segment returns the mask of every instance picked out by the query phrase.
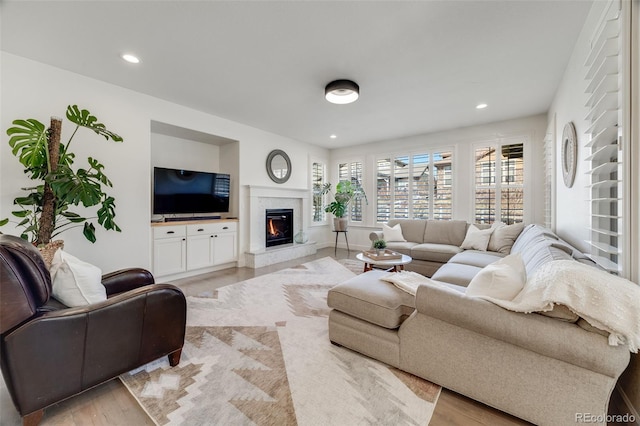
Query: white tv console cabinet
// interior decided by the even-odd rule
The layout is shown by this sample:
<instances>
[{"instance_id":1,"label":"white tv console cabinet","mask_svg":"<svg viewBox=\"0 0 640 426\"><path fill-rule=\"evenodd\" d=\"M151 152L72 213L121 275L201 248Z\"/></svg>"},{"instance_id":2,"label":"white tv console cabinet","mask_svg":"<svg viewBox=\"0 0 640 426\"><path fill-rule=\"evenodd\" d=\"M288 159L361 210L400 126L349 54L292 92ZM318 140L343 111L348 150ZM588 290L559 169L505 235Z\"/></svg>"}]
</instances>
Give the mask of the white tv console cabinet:
<instances>
[{"instance_id":1,"label":"white tv console cabinet","mask_svg":"<svg viewBox=\"0 0 640 426\"><path fill-rule=\"evenodd\" d=\"M204 220L152 223L153 245L153 273L155 277L176 279L234 266L230 263L236 262L238 258L238 248L237 237L238 219L215 219L213 220Z\"/></svg>"}]
</instances>

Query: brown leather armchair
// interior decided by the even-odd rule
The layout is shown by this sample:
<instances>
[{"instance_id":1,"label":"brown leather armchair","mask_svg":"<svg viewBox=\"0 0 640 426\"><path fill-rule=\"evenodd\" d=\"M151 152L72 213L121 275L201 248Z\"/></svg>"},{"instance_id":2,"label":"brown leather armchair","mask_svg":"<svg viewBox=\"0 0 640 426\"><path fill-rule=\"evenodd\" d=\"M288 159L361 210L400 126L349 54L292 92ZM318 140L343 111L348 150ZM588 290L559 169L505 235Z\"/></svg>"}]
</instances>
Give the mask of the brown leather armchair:
<instances>
[{"instance_id":1,"label":"brown leather armchair","mask_svg":"<svg viewBox=\"0 0 640 426\"><path fill-rule=\"evenodd\" d=\"M143 269L127 269L102 276L108 297L106 301L84 307L69 308L51 297L52 280L40 254L30 243L14 236L0 235L0 364L5 383L24 424L38 424L44 413L44 408L79 393L156 359L167 355L171 366L178 365L184 341L186 317L186 299L177 287L166 284L155 284L151 273Z\"/></svg>"}]
</instances>

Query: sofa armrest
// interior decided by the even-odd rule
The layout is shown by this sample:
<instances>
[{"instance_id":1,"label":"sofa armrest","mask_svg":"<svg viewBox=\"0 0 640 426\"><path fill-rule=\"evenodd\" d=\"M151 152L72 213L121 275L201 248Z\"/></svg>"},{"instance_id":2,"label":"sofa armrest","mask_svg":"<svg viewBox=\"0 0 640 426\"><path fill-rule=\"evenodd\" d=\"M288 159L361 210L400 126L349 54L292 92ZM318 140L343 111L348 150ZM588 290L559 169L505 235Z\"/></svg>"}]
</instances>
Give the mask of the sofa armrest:
<instances>
[{"instance_id":1,"label":"sofa armrest","mask_svg":"<svg viewBox=\"0 0 640 426\"><path fill-rule=\"evenodd\" d=\"M616 378L625 370L630 358L627 346L609 346L607 337L587 331L571 323L533 313L527 314L509 311L485 300L469 296L451 289L429 284L419 286L416 295L416 308L417 312L474 332L527 349L542 355L564 361L611 377Z\"/></svg>"},{"instance_id":2,"label":"sofa armrest","mask_svg":"<svg viewBox=\"0 0 640 426\"><path fill-rule=\"evenodd\" d=\"M369 238L372 242L379 239L383 239L383 232L381 231L374 231L369 234Z\"/></svg>"},{"instance_id":3,"label":"sofa armrest","mask_svg":"<svg viewBox=\"0 0 640 426\"><path fill-rule=\"evenodd\" d=\"M102 276L102 283L105 287L108 296L132 290L137 288L155 283L153 275L147 270L140 268L128 268L109 273Z\"/></svg>"}]
</instances>

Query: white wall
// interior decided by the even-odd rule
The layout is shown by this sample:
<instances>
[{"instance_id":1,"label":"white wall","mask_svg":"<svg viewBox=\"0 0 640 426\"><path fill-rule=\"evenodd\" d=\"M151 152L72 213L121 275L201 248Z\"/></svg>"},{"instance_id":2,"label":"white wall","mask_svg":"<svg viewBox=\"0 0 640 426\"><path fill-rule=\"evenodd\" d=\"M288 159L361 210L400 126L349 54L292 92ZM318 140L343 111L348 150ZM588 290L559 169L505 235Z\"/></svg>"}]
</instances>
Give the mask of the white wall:
<instances>
[{"instance_id":1,"label":"white wall","mask_svg":"<svg viewBox=\"0 0 640 426\"><path fill-rule=\"evenodd\" d=\"M208 172L220 172L219 167L220 147L212 144L183 139L156 133L151 133L151 166L181 169Z\"/></svg>"},{"instance_id":2,"label":"white wall","mask_svg":"<svg viewBox=\"0 0 640 426\"><path fill-rule=\"evenodd\" d=\"M91 155L103 163L115 187L109 192L116 198L117 212L116 220L122 229L122 233L98 231L96 245L86 241L79 230L72 230L61 235L69 252L108 271L129 266L151 267L151 236L149 222L151 198L151 120L240 141L238 157L242 159L237 181L238 199L231 202L237 202L240 222L240 254L245 253L247 245L246 202L243 185L278 186L267 177L265 165L267 155L273 149L283 149L292 159L292 178L282 186L308 188L308 155L329 158L327 150L224 119L10 54L2 51L0 76L2 113L0 124L3 136L0 145L0 218L10 216L13 198L21 194L19 188L29 184L19 163L11 153L4 133L15 118L36 118L47 124L51 115L64 116L67 104L76 104L91 111L111 130L123 136L125 142L120 144L108 143L90 133L77 134L72 147L76 153L78 161ZM63 140L67 139L72 128L66 120L63 124ZM6 233L18 233L10 224L0 230Z\"/></svg>"},{"instance_id":3,"label":"white wall","mask_svg":"<svg viewBox=\"0 0 640 426\"><path fill-rule=\"evenodd\" d=\"M453 149L454 161L453 170L454 192L453 207L454 211L453 218L473 222L473 175L474 167L473 154L474 144L485 141L508 140L513 137L525 136L525 156L527 160L525 167L525 181L527 190L531 190L530 197L525 199L525 223L544 223L544 190L543 159L544 139L547 123L545 114L534 116L456 129L435 133L418 135L332 150L331 155L329 181L335 184L338 180L337 163L347 161L364 161L365 190L369 200L364 216L363 226L349 225L349 242L352 248L368 248L370 244L368 236L371 231L380 227L375 221L375 164L377 158L386 154L394 154L415 152L427 148Z\"/></svg>"}]
</instances>

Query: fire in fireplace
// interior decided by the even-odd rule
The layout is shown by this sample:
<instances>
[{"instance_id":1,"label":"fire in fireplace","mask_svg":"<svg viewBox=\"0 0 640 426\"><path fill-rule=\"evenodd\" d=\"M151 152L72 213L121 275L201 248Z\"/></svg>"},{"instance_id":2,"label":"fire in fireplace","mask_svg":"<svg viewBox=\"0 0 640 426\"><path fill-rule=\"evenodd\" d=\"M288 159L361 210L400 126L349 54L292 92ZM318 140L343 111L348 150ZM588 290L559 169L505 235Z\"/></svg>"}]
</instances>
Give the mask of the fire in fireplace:
<instances>
[{"instance_id":1,"label":"fire in fireplace","mask_svg":"<svg viewBox=\"0 0 640 426\"><path fill-rule=\"evenodd\" d=\"M293 243L293 209L267 209L265 219L266 247L270 247L285 244Z\"/></svg>"}]
</instances>

